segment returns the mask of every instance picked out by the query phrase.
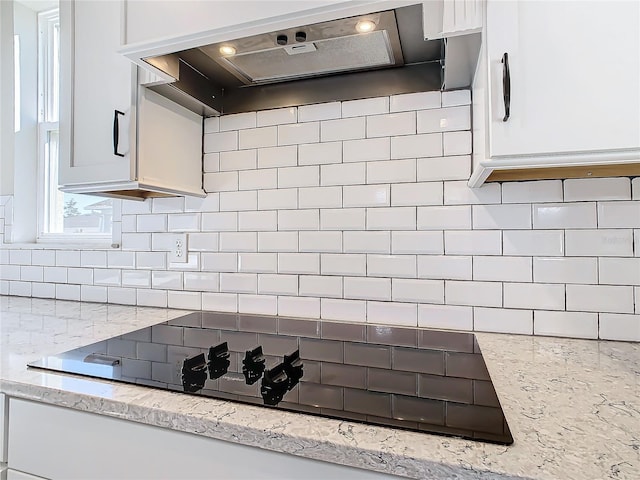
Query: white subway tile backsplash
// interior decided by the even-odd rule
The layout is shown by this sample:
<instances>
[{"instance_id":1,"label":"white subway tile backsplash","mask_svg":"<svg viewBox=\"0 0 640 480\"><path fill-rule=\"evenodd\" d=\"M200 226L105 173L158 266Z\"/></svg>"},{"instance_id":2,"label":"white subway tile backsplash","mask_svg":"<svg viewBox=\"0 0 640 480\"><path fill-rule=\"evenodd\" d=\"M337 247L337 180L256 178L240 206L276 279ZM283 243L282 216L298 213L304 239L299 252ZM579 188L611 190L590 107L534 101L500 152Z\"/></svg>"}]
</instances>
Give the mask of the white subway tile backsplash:
<instances>
[{"instance_id":1,"label":"white subway tile backsplash","mask_svg":"<svg viewBox=\"0 0 640 480\"><path fill-rule=\"evenodd\" d=\"M417 133L430 133L451 131L464 130L470 130L471 116L470 106L457 106L448 108L425 110L417 112Z\"/></svg>"},{"instance_id":2,"label":"white subway tile backsplash","mask_svg":"<svg viewBox=\"0 0 640 480\"><path fill-rule=\"evenodd\" d=\"M71 267L75 267L80 266L80 250L69 251L63 250L57 250L56 253L56 266ZM12 257L12 250L10 253L10 260ZM109 256L110 255L117 252L109 252ZM23 263L30 263L30 261L26 261L28 262Z\"/></svg>"},{"instance_id":3,"label":"white subway tile backsplash","mask_svg":"<svg viewBox=\"0 0 640 480\"><path fill-rule=\"evenodd\" d=\"M278 168L278 188L297 187L307 187L318 186L320 183L320 171L319 166L304 166L300 167Z\"/></svg>"},{"instance_id":4,"label":"white subway tile backsplash","mask_svg":"<svg viewBox=\"0 0 640 480\"><path fill-rule=\"evenodd\" d=\"M398 254L423 254L442 255L444 252L443 232L435 231L431 232L421 231L393 231L391 234L391 253ZM386 252L369 252L372 253L388 253ZM376 232L381 234L387 232Z\"/></svg>"},{"instance_id":5,"label":"white subway tile backsplash","mask_svg":"<svg viewBox=\"0 0 640 480\"><path fill-rule=\"evenodd\" d=\"M391 138L391 159L413 158L440 157L443 155L443 141L441 132L440 133L424 134L414 135L396 136Z\"/></svg>"},{"instance_id":6,"label":"white subway tile backsplash","mask_svg":"<svg viewBox=\"0 0 640 480\"><path fill-rule=\"evenodd\" d=\"M258 232L258 251L263 252L294 252L298 251L298 232L293 231L291 232Z\"/></svg>"},{"instance_id":7,"label":"white subway tile backsplash","mask_svg":"<svg viewBox=\"0 0 640 480\"><path fill-rule=\"evenodd\" d=\"M26 265L24 266L20 266L20 280L28 282L43 282L43 266L30 266ZM77 268L72 270L78 270ZM92 283L90 280L88 283ZM78 283L77 281L72 283Z\"/></svg>"},{"instance_id":8,"label":"white subway tile backsplash","mask_svg":"<svg viewBox=\"0 0 640 480\"><path fill-rule=\"evenodd\" d=\"M222 212L220 213L217 212L213 213L202 213L202 231L238 231L238 214L235 212ZM154 249L158 249L155 246Z\"/></svg>"},{"instance_id":9,"label":"white subway tile backsplash","mask_svg":"<svg viewBox=\"0 0 640 480\"><path fill-rule=\"evenodd\" d=\"M136 218L136 224L137 222L136 230L139 232L167 232L167 214L154 214L152 215L138 215Z\"/></svg>"},{"instance_id":10,"label":"white subway tile backsplash","mask_svg":"<svg viewBox=\"0 0 640 480\"><path fill-rule=\"evenodd\" d=\"M255 273L276 273L277 269L277 253L238 253L238 272Z\"/></svg>"},{"instance_id":11,"label":"white subway tile backsplash","mask_svg":"<svg viewBox=\"0 0 640 480\"><path fill-rule=\"evenodd\" d=\"M275 189L278 185L277 169L274 168L270 169L264 169L240 171L238 174L239 182L239 190L256 190Z\"/></svg>"},{"instance_id":12,"label":"white subway tile backsplash","mask_svg":"<svg viewBox=\"0 0 640 480\"><path fill-rule=\"evenodd\" d=\"M566 255L571 256L633 256L633 232L629 229L610 230L604 229L598 230L568 230L565 232L566 250Z\"/></svg>"},{"instance_id":13,"label":"white subway tile backsplash","mask_svg":"<svg viewBox=\"0 0 640 480\"><path fill-rule=\"evenodd\" d=\"M220 153L207 153L203 155L203 171L206 173L214 173L220 171L220 162L219 164L220 157Z\"/></svg>"},{"instance_id":14,"label":"white subway tile backsplash","mask_svg":"<svg viewBox=\"0 0 640 480\"><path fill-rule=\"evenodd\" d=\"M424 181L465 180L469 178L471 171L471 157L466 154L461 156L436 157L430 158L417 158L417 181L421 182Z\"/></svg>"},{"instance_id":15,"label":"white subway tile backsplash","mask_svg":"<svg viewBox=\"0 0 640 480\"><path fill-rule=\"evenodd\" d=\"M391 278L377 278L355 277L344 277L344 298L349 299L389 300L391 300Z\"/></svg>"},{"instance_id":16,"label":"white subway tile backsplash","mask_svg":"<svg viewBox=\"0 0 640 480\"><path fill-rule=\"evenodd\" d=\"M257 251L257 233L253 232L221 232L219 236L219 248L221 252L253 252Z\"/></svg>"},{"instance_id":17,"label":"white subway tile backsplash","mask_svg":"<svg viewBox=\"0 0 640 480\"><path fill-rule=\"evenodd\" d=\"M598 228L640 228L640 201L614 201L612 202L598 202Z\"/></svg>"},{"instance_id":18,"label":"white subway tile backsplash","mask_svg":"<svg viewBox=\"0 0 640 480\"><path fill-rule=\"evenodd\" d=\"M341 209L324 209L320 210L320 224L322 230L365 230L365 214L366 210L363 208L352 208L348 209L345 208Z\"/></svg>"},{"instance_id":19,"label":"white subway tile backsplash","mask_svg":"<svg viewBox=\"0 0 640 480\"><path fill-rule=\"evenodd\" d=\"M13 249L9 251L9 263L15 265L20 265L31 264L32 251L28 250L13 250Z\"/></svg>"},{"instance_id":20,"label":"white subway tile backsplash","mask_svg":"<svg viewBox=\"0 0 640 480\"><path fill-rule=\"evenodd\" d=\"M168 291L167 294L167 306L170 308L193 310L202 310L202 293L198 292L169 291Z\"/></svg>"},{"instance_id":21,"label":"white subway tile backsplash","mask_svg":"<svg viewBox=\"0 0 640 480\"><path fill-rule=\"evenodd\" d=\"M564 256L564 236L563 231L544 230L534 231L515 230L511 231L504 230L503 233L503 255L545 256Z\"/></svg>"},{"instance_id":22,"label":"white subway tile backsplash","mask_svg":"<svg viewBox=\"0 0 640 480\"><path fill-rule=\"evenodd\" d=\"M80 301L80 285L73 285L57 284L56 287L55 298L58 299L63 300Z\"/></svg>"},{"instance_id":23,"label":"white subway tile backsplash","mask_svg":"<svg viewBox=\"0 0 640 480\"><path fill-rule=\"evenodd\" d=\"M237 130L256 127L256 112L248 112L246 113L241 113L221 116L220 119L219 126L221 131Z\"/></svg>"},{"instance_id":24,"label":"white subway tile backsplash","mask_svg":"<svg viewBox=\"0 0 640 480\"><path fill-rule=\"evenodd\" d=\"M390 160L390 138L385 137L373 138L346 141L342 142L343 148L343 162L358 162L365 161Z\"/></svg>"},{"instance_id":25,"label":"white subway tile backsplash","mask_svg":"<svg viewBox=\"0 0 640 480\"><path fill-rule=\"evenodd\" d=\"M453 181L444 183L444 205L472 204L497 204L501 202L500 184L493 183L491 184L486 184L479 188L469 188L466 181Z\"/></svg>"},{"instance_id":26,"label":"white subway tile backsplash","mask_svg":"<svg viewBox=\"0 0 640 480\"><path fill-rule=\"evenodd\" d=\"M121 270L109 268L110 269L94 269L94 276L93 283L97 285L116 286L121 285ZM47 281L46 277L44 281Z\"/></svg>"},{"instance_id":27,"label":"white subway tile backsplash","mask_svg":"<svg viewBox=\"0 0 640 480\"><path fill-rule=\"evenodd\" d=\"M200 219L201 217L199 213L186 213L182 214L168 214L168 232L195 232L200 231Z\"/></svg>"},{"instance_id":28,"label":"white subway tile backsplash","mask_svg":"<svg viewBox=\"0 0 640 480\"><path fill-rule=\"evenodd\" d=\"M420 280L392 278L392 300L400 302L414 302L432 304L444 304L444 280Z\"/></svg>"},{"instance_id":29,"label":"white subway tile backsplash","mask_svg":"<svg viewBox=\"0 0 640 480\"><path fill-rule=\"evenodd\" d=\"M416 131L416 113L412 111L411 112L393 113L389 114L372 116L367 118L366 133L368 138L381 137L388 137L400 135L415 135Z\"/></svg>"},{"instance_id":30,"label":"white subway tile backsplash","mask_svg":"<svg viewBox=\"0 0 640 480\"><path fill-rule=\"evenodd\" d=\"M151 287L151 272L143 270L123 270L121 274L122 286L127 287L144 287L148 288ZM71 278L71 270L69 274ZM87 283L85 282L77 282L80 283Z\"/></svg>"},{"instance_id":31,"label":"white subway tile backsplash","mask_svg":"<svg viewBox=\"0 0 640 480\"><path fill-rule=\"evenodd\" d=\"M204 153L215 153L236 150L238 147L238 131L228 131L226 132L205 134L203 142L204 144Z\"/></svg>"},{"instance_id":32,"label":"white subway tile backsplash","mask_svg":"<svg viewBox=\"0 0 640 480\"><path fill-rule=\"evenodd\" d=\"M238 312L250 314L258 314L277 315L277 297L273 296L259 295L248 295L240 294L238 297Z\"/></svg>"},{"instance_id":33,"label":"white subway tile backsplash","mask_svg":"<svg viewBox=\"0 0 640 480\"><path fill-rule=\"evenodd\" d=\"M446 256L428 255L417 256L418 278L443 279L468 280L472 280L472 257L468 256L456 256L450 255Z\"/></svg>"},{"instance_id":34,"label":"white subway tile backsplash","mask_svg":"<svg viewBox=\"0 0 640 480\"><path fill-rule=\"evenodd\" d=\"M51 266L55 266L55 251L49 250L33 250L31 253L31 265ZM106 252L90 252L81 252L81 264L86 254L98 253L104 255L104 264L106 264ZM9 252L8 250L2 250L2 253L8 256ZM10 261L8 257L6 260L0 263L9 263Z\"/></svg>"},{"instance_id":35,"label":"white subway tile backsplash","mask_svg":"<svg viewBox=\"0 0 640 480\"><path fill-rule=\"evenodd\" d=\"M214 212L219 211L219 194L213 193L203 198L189 196L185 198L185 205L184 212Z\"/></svg>"},{"instance_id":36,"label":"white subway tile backsplash","mask_svg":"<svg viewBox=\"0 0 640 480\"><path fill-rule=\"evenodd\" d=\"M320 122L310 122L308 123L302 123L278 126L278 145L294 145L318 142L320 139Z\"/></svg>"},{"instance_id":37,"label":"white subway tile backsplash","mask_svg":"<svg viewBox=\"0 0 640 480\"><path fill-rule=\"evenodd\" d=\"M338 208L342 206L342 188L338 186L334 186L332 187L324 187L300 188L298 192L299 194L299 199L298 204L300 209L309 208Z\"/></svg>"},{"instance_id":38,"label":"white subway tile backsplash","mask_svg":"<svg viewBox=\"0 0 640 480\"><path fill-rule=\"evenodd\" d=\"M566 287L566 310L570 311L593 312L620 313L634 313L634 301L633 286L587 285L576 285L568 284Z\"/></svg>"},{"instance_id":39,"label":"white subway tile backsplash","mask_svg":"<svg viewBox=\"0 0 640 480\"><path fill-rule=\"evenodd\" d=\"M107 302L108 297L107 294L107 287L99 286L85 285L81 285L80 296L80 301L94 302L98 302L102 303ZM51 298L48 294L47 298Z\"/></svg>"},{"instance_id":40,"label":"white subway tile backsplash","mask_svg":"<svg viewBox=\"0 0 640 480\"><path fill-rule=\"evenodd\" d=\"M141 202L132 200L122 200L121 214L144 214L151 213L152 202L148 201Z\"/></svg>"},{"instance_id":41,"label":"white subway tile backsplash","mask_svg":"<svg viewBox=\"0 0 640 480\"><path fill-rule=\"evenodd\" d=\"M230 172L206 173L204 175L204 190L209 193L214 192L233 191L238 190L238 180L239 176L237 171L228 171Z\"/></svg>"},{"instance_id":42,"label":"white subway tile backsplash","mask_svg":"<svg viewBox=\"0 0 640 480\"><path fill-rule=\"evenodd\" d=\"M257 210L257 191L239 191L237 192L224 192L220 193L220 211L238 211Z\"/></svg>"},{"instance_id":43,"label":"white subway tile backsplash","mask_svg":"<svg viewBox=\"0 0 640 480\"><path fill-rule=\"evenodd\" d=\"M372 162L367 162L366 167L366 180L368 184L383 183L412 182L416 181L416 159L408 159L406 160L395 160ZM395 188L397 185L393 185Z\"/></svg>"},{"instance_id":44,"label":"white subway tile backsplash","mask_svg":"<svg viewBox=\"0 0 640 480\"><path fill-rule=\"evenodd\" d=\"M640 200L640 177L637 177L632 180L632 199L635 200Z\"/></svg>"},{"instance_id":45,"label":"white subway tile backsplash","mask_svg":"<svg viewBox=\"0 0 640 480\"><path fill-rule=\"evenodd\" d=\"M362 254L321 254L321 271L322 275L341 275L362 276L366 276L366 255Z\"/></svg>"},{"instance_id":46,"label":"white subway tile backsplash","mask_svg":"<svg viewBox=\"0 0 640 480\"><path fill-rule=\"evenodd\" d=\"M381 255L369 254L367 257L367 275L375 277L393 277L416 278L416 257L411 255Z\"/></svg>"},{"instance_id":47,"label":"white subway tile backsplash","mask_svg":"<svg viewBox=\"0 0 640 480\"><path fill-rule=\"evenodd\" d=\"M531 219L531 205L475 205L472 207L473 229L530 229L532 224Z\"/></svg>"},{"instance_id":48,"label":"white subway tile backsplash","mask_svg":"<svg viewBox=\"0 0 640 480\"><path fill-rule=\"evenodd\" d=\"M297 165L297 158L298 148L295 144L289 146L285 146L269 148L264 148L258 149L257 158L257 164L259 169L267 168L295 166Z\"/></svg>"},{"instance_id":49,"label":"white subway tile backsplash","mask_svg":"<svg viewBox=\"0 0 640 480\"><path fill-rule=\"evenodd\" d=\"M337 320L357 322L365 322L367 317L366 301L345 300L326 298L321 298L321 318L329 320Z\"/></svg>"},{"instance_id":50,"label":"white subway tile backsplash","mask_svg":"<svg viewBox=\"0 0 640 480\"><path fill-rule=\"evenodd\" d=\"M389 232L379 231L381 232L357 231L347 231L343 232L344 244L343 248L345 253L390 253L391 238Z\"/></svg>"},{"instance_id":51,"label":"white subway tile backsplash","mask_svg":"<svg viewBox=\"0 0 640 480\"><path fill-rule=\"evenodd\" d=\"M298 202L298 190L295 188L288 188L290 189L267 190L262 190L258 191L258 210L287 209L293 209L297 208Z\"/></svg>"},{"instance_id":52,"label":"white subway tile backsplash","mask_svg":"<svg viewBox=\"0 0 640 480\"><path fill-rule=\"evenodd\" d=\"M533 312L529 310L517 310L474 307L474 330L478 331L519 334L529 335L533 334Z\"/></svg>"},{"instance_id":53,"label":"white subway tile backsplash","mask_svg":"<svg viewBox=\"0 0 640 480\"><path fill-rule=\"evenodd\" d=\"M394 95L390 97L390 111L393 112L440 108L441 104L441 93L438 91L433 91L431 92L425 92L406 94Z\"/></svg>"},{"instance_id":54,"label":"white subway tile backsplash","mask_svg":"<svg viewBox=\"0 0 640 480\"><path fill-rule=\"evenodd\" d=\"M67 283L67 268L63 267L43 267L43 278L44 282L57 283ZM16 266L3 266L2 271L3 279L10 280L16 280L20 278L20 267ZM16 269L15 275L7 275L11 273L11 267Z\"/></svg>"},{"instance_id":55,"label":"white subway tile backsplash","mask_svg":"<svg viewBox=\"0 0 640 480\"><path fill-rule=\"evenodd\" d=\"M605 340L640 341L640 315L628 315L604 313L600 313L599 318L599 338Z\"/></svg>"},{"instance_id":56,"label":"white subway tile backsplash","mask_svg":"<svg viewBox=\"0 0 640 480\"><path fill-rule=\"evenodd\" d=\"M220 124L220 117L209 117L204 119L204 133L214 133L219 132Z\"/></svg>"},{"instance_id":57,"label":"white subway tile backsplash","mask_svg":"<svg viewBox=\"0 0 640 480\"><path fill-rule=\"evenodd\" d=\"M457 131L453 132L443 132L443 152L444 156L468 155L472 153L472 137L470 131Z\"/></svg>"},{"instance_id":58,"label":"white subway tile backsplash","mask_svg":"<svg viewBox=\"0 0 640 480\"><path fill-rule=\"evenodd\" d=\"M282 316L295 317L320 318L320 298L287 297L282 296L278 298L278 315Z\"/></svg>"},{"instance_id":59,"label":"white subway tile backsplash","mask_svg":"<svg viewBox=\"0 0 640 480\"><path fill-rule=\"evenodd\" d=\"M387 302L367 301L367 322L390 325L407 326L417 326L417 305L409 303L395 303Z\"/></svg>"},{"instance_id":60,"label":"white subway tile backsplash","mask_svg":"<svg viewBox=\"0 0 640 480\"><path fill-rule=\"evenodd\" d=\"M165 198L156 198L152 199L152 213L178 213L184 211L184 197L169 197Z\"/></svg>"},{"instance_id":61,"label":"white subway tile backsplash","mask_svg":"<svg viewBox=\"0 0 640 480\"><path fill-rule=\"evenodd\" d=\"M223 171L250 170L256 169L257 163L257 150L254 149L250 150L245 150L225 152L220 154L220 170Z\"/></svg>"},{"instance_id":62,"label":"white subway tile backsplash","mask_svg":"<svg viewBox=\"0 0 640 480\"><path fill-rule=\"evenodd\" d=\"M341 102L332 102L330 103L326 103L302 106L298 107L298 121L301 122L320 121L321 120L336 119L341 117Z\"/></svg>"},{"instance_id":63,"label":"white subway tile backsplash","mask_svg":"<svg viewBox=\"0 0 640 480\"><path fill-rule=\"evenodd\" d=\"M441 207L438 206L434 207L417 207L417 230L471 230L471 206L445 206Z\"/></svg>"},{"instance_id":64,"label":"white subway tile backsplash","mask_svg":"<svg viewBox=\"0 0 640 480\"><path fill-rule=\"evenodd\" d=\"M203 253L201 257L203 271L224 272L238 272L238 253L217 252L215 253Z\"/></svg>"},{"instance_id":65,"label":"white subway tile backsplash","mask_svg":"<svg viewBox=\"0 0 640 480\"><path fill-rule=\"evenodd\" d=\"M121 237L121 248L124 250L138 250L147 251L151 249L151 233L123 233Z\"/></svg>"},{"instance_id":66,"label":"white subway tile backsplash","mask_svg":"<svg viewBox=\"0 0 640 480\"><path fill-rule=\"evenodd\" d=\"M304 144L298 146L298 165L308 165L342 163L342 142L329 142L327 143L322 143Z\"/></svg>"},{"instance_id":67,"label":"white subway tile backsplash","mask_svg":"<svg viewBox=\"0 0 640 480\"><path fill-rule=\"evenodd\" d=\"M89 285L93 283L93 269L89 268L68 268L67 275L67 283L74 284L87 284ZM141 272L143 275L149 272ZM29 280L29 278L23 278L23 280ZM31 281L42 281L40 280L30 280ZM21 267L24 269L25 267Z\"/></svg>"},{"instance_id":68,"label":"white subway tile backsplash","mask_svg":"<svg viewBox=\"0 0 640 480\"><path fill-rule=\"evenodd\" d=\"M533 227L537 229L571 229L596 228L597 224L596 215L596 206L595 202L582 203L564 204L549 204L533 205Z\"/></svg>"},{"instance_id":69,"label":"white subway tile backsplash","mask_svg":"<svg viewBox=\"0 0 640 480\"><path fill-rule=\"evenodd\" d=\"M238 294L216 293L202 293L202 309L209 311L232 312L238 312Z\"/></svg>"},{"instance_id":70,"label":"white subway tile backsplash","mask_svg":"<svg viewBox=\"0 0 640 480\"><path fill-rule=\"evenodd\" d=\"M360 116L381 114L389 112L389 97L378 97L376 98L362 99L342 102L342 118L355 117Z\"/></svg>"},{"instance_id":71,"label":"white subway tile backsplash","mask_svg":"<svg viewBox=\"0 0 640 480\"><path fill-rule=\"evenodd\" d=\"M167 292L163 290L141 289L137 289L136 293L137 297L137 303L138 305L162 308L166 308L168 303L168 297Z\"/></svg>"},{"instance_id":72,"label":"white subway tile backsplash","mask_svg":"<svg viewBox=\"0 0 640 480\"><path fill-rule=\"evenodd\" d=\"M444 231L444 237L445 255L501 255L502 251L502 232L498 230L488 231Z\"/></svg>"},{"instance_id":73,"label":"white subway tile backsplash","mask_svg":"<svg viewBox=\"0 0 640 480\"><path fill-rule=\"evenodd\" d=\"M166 254L163 252L136 252L136 263L137 269L164 269L166 265ZM106 266L104 265L82 265L85 266ZM217 248L217 240L216 242L216 250ZM205 234L197 234L200 235L207 235Z\"/></svg>"},{"instance_id":74,"label":"white subway tile backsplash","mask_svg":"<svg viewBox=\"0 0 640 480\"><path fill-rule=\"evenodd\" d=\"M348 164L325 165L321 166L320 175L321 185L325 186L332 185L349 185L364 184L366 176L366 168L365 163L346 163Z\"/></svg>"},{"instance_id":75,"label":"white subway tile backsplash","mask_svg":"<svg viewBox=\"0 0 640 480\"><path fill-rule=\"evenodd\" d=\"M422 304L418 306L418 326L423 327L441 329L468 330L473 330L473 308L466 306L436 305Z\"/></svg>"},{"instance_id":76,"label":"white subway tile backsplash","mask_svg":"<svg viewBox=\"0 0 640 480\"><path fill-rule=\"evenodd\" d=\"M153 271L152 274L152 287L154 288L180 290L183 288L183 272Z\"/></svg>"},{"instance_id":77,"label":"white subway tile backsplash","mask_svg":"<svg viewBox=\"0 0 640 480\"><path fill-rule=\"evenodd\" d=\"M390 206L390 185L359 185L357 186L343 186L343 206L346 207Z\"/></svg>"},{"instance_id":78,"label":"white subway tile backsplash","mask_svg":"<svg viewBox=\"0 0 640 480\"><path fill-rule=\"evenodd\" d=\"M278 230L284 231L288 230L292 231L307 230L318 230L320 219L319 210L315 209L311 209L307 210L283 210L278 212Z\"/></svg>"},{"instance_id":79,"label":"white subway tile backsplash","mask_svg":"<svg viewBox=\"0 0 640 480\"><path fill-rule=\"evenodd\" d=\"M502 284L498 282L465 281L447 280L445 283L445 303L455 305L483 306L492 307L502 307Z\"/></svg>"},{"instance_id":80,"label":"white subway tile backsplash","mask_svg":"<svg viewBox=\"0 0 640 480\"><path fill-rule=\"evenodd\" d=\"M257 112L257 127L294 123L297 123L297 116L298 109L295 107L291 107L287 108L283 108L270 110L260 111Z\"/></svg>"},{"instance_id":81,"label":"white subway tile backsplash","mask_svg":"<svg viewBox=\"0 0 640 480\"><path fill-rule=\"evenodd\" d=\"M355 118L350 118L335 120L327 120L320 122L320 140L323 142L360 139L365 138L365 117L353 117Z\"/></svg>"},{"instance_id":82,"label":"white subway tile backsplash","mask_svg":"<svg viewBox=\"0 0 640 480\"><path fill-rule=\"evenodd\" d=\"M257 293L257 281L258 277L257 274L243 273L220 273L220 292L225 293Z\"/></svg>"},{"instance_id":83,"label":"white subway tile backsplash","mask_svg":"<svg viewBox=\"0 0 640 480\"><path fill-rule=\"evenodd\" d=\"M341 298L343 295L343 278L335 276L313 276L305 275L299 277L299 294L303 296L328 297Z\"/></svg>"},{"instance_id":84,"label":"white subway tile backsplash","mask_svg":"<svg viewBox=\"0 0 640 480\"><path fill-rule=\"evenodd\" d=\"M467 105L471 104L471 94L470 90L457 90L445 92L442 92L442 107L447 107L461 105Z\"/></svg>"},{"instance_id":85,"label":"white subway tile backsplash","mask_svg":"<svg viewBox=\"0 0 640 480\"><path fill-rule=\"evenodd\" d=\"M367 208L367 230L416 230L416 207L394 207L392 208L383 207L379 208Z\"/></svg>"},{"instance_id":86,"label":"white subway tile backsplash","mask_svg":"<svg viewBox=\"0 0 640 480\"><path fill-rule=\"evenodd\" d=\"M135 256L134 252L110 251L107 254L107 266L110 268L116 267L117 268L135 268Z\"/></svg>"},{"instance_id":87,"label":"white subway tile backsplash","mask_svg":"<svg viewBox=\"0 0 640 480\"><path fill-rule=\"evenodd\" d=\"M316 253L278 253L278 273L301 274L320 274L320 254Z\"/></svg>"},{"instance_id":88,"label":"white subway tile backsplash","mask_svg":"<svg viewBox=\"0 0 640 480\"><path fill-rule=\"evenodd\" d=\"M564 181L564 201L570 201L607 200L631 200L631 183L629 178L623 177L617 178L595 178L569 179Z\"/></svg>"},{"instance_id":89,"label":"white subway tile backsplash","mask_svg":"<svg viewBox=\"0 0 640 480\"><path fill-rule=\"evenodd\" d=\"M554 202L563 202L563 186L561 180L547 180L545 181L513 182L507 182L502 185L502 203L531 203Z\"/></svg>"},{"instance_id":90,"label":"white subway tile backsplash","mask_svg":"<svg viewBox=\"0 0 640 480\"><path fill-rule=\"evenodd\" d=\"M276 211L247 211L238 213L238 230L243 231L273 231L277 230L278 222L278 215Z\"/></svg>"},{"instance_id":91,"label":"white subway tile backsplash","mask_svg":"<svg viewBox=\"0 0 640 480\"><path fill-rule=\"evenodd\" d=\"M281 295L298 295L298 275L267 274L258 274L258 294Z\"/></svg>"},{"instance_id":92,"label":"white subway tile backsplash","mask_svg":"<svg viewBox=\"0 0 640 480\"><path fill-rule=\"evenodd\" d=\"M598 259L598 265L599 279L598 283L602 284L617 285L640 285L640 258L609 258L603 257ZM636 305L640 299L636 298Z\"/></svg>"},{"instance_id":93,"label":"white subway tile backsplash","mask_svg":"<svg viewBox=\"0 0 640 480\"><path fill-rule=\"evenodd\" d=\"M534 313L534 335L540 335L594 339L598 339L598 315L594 313L576 312L562 312L540 311L536 310Z\"/></svg>"},{"instance_id":94,"label":"white subway tile backsplash","mask_svg":"<svg viewBox=\"0 0 640 480\"><path fill-rule=\"evenodd\" d=\"M299 231L299 252L319 252L338 253L342 252L342 232L326 231L319 232L315 231ZM345 232L349 234L354 232Z\"/></svg>"},{"instance_id":95,"label":"white subway tile backsplash","mask_svg":"<svg viewBox=\"0 0 640 480\"><path fill-rule=\"evenodd\" d=\"M565 310L565 286L560 284L526 283L505 283L503 292L504 298L504 307L516 308L554 310Z\"/></svg>"},{"instance_id":96,"label":"white subway tile backsplash","mask_svg":"<svg viewBox=\"0 0 640 480\"><path fill-rule=\"evenodd\" d=\"M473 280L516 282L532 282L532 257L480 256L475 256L473 259Z\"/></svg>"}]
</instances>

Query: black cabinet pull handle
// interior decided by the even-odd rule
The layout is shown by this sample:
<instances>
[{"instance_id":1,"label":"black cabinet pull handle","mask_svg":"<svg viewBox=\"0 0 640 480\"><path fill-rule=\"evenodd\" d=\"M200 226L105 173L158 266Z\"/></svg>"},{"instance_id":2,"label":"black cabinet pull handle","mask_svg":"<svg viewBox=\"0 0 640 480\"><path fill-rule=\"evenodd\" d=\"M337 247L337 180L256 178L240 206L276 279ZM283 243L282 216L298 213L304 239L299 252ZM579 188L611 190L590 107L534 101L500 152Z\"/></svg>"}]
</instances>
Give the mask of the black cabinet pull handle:
<instances>
[{"instance_id":1,"label":"black cabinet pull handle","mask_svg":"<svg viewBox=\"0 0 640 480\"><path fill-rule=\"evenodd\" d=\"M503 122L505 122L509 119L510 115L510 92L511 86L510 73L508 59L508 53L505 52L502 57L503 69L503 97L505 112L505 114L503 118Z\"/></svg>"},{"instance_id":2,"label":"black cabinet pull handle","mask_svg":"<svg viewBox=\"0 0 640 480\"><path fill-rule=\"evenodd\" d=\"M124 113L118 110L114 110L113 134L113 143L114 155L121 157L124 157L125 155L121 153L118 153L119 131L119 119L118 115L125 115Z\"/></svg>"}]
</instances>

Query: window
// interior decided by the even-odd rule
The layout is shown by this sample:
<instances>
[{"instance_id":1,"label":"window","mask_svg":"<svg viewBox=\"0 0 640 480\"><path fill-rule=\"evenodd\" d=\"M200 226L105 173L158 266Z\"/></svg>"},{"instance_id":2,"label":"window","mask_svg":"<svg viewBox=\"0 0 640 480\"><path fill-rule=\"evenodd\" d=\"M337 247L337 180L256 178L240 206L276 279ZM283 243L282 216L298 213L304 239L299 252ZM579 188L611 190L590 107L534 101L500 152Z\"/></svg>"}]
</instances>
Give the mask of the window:
<instances>
[{"instance_id":1,"label":"window","mask_svg":"<svg viewBox=\"0 0 640 480\"><path fill-rule=\"evenodd\" d=\"M81 234L81 241L93 239L104 241L111 238L112 220L112 200L94 196L61 192L58 188L58 172L59 120L60 27L58 9L38 13L39 40L38 45L38 81L39 87L38 100L39 123L38 128L38 165L39 174L38 223L38 241L67 240L72 235L75 242Z\"/></svg>"}]
</instances>

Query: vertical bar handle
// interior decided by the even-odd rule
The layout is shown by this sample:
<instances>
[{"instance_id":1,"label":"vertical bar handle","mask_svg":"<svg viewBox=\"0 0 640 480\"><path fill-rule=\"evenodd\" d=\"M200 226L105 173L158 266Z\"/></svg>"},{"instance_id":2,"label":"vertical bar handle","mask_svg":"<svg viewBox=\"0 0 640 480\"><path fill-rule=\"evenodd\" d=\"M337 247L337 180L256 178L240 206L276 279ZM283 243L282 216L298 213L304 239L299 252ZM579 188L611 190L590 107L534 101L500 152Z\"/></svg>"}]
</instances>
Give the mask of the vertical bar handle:
<instances>
[{"instance_id":1,"label":"vertical bar handle","mask_svg":"<svg viewBox=\"0 0 640 480\"><path fill-rule=\"evenodd\" d=\"M121 153L118 153L119 133L119 115L125 116L124 112L118 110L114 110L113 133L113 143L114 155L121 157L124 157L125 155Z\"/></svg>"},{"instance_id":2,"label":"vertical bar handle","mask_svg":"<svg viewBox=\"0 0 640 480\"><path fill-rule=\"evenodd\" d=\"M508 53L505 52L502 57L503 69L503 97L505 112L502 122L507 122L510 116L510 93L511 87L510 72L508 58Z\"/></svg>"}]
</instances>

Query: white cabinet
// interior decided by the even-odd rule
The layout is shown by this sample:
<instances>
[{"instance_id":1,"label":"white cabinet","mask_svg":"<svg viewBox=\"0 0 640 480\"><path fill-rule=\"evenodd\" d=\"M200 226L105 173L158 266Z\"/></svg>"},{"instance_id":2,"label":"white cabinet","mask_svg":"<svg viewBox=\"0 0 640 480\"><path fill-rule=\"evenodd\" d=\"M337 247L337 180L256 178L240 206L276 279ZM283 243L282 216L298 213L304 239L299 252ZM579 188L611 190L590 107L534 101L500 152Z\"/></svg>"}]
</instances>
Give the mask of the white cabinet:
<instances>
[{"instance_id":1,"label":"white cabinet","mask_svg":"<svg viewBox=\"0 0 640 480\"><path fill-rule=\"evenodd\" d=\"M513 170L546 167L585 167L597 173L597 166L631 164L640 160L640 3L624 1L564 2L559 1L511 2L489 0L487 4L483 51L473 93L484 98L474 99L474 104L485 101L485 106L474 111L474 124L485 126L484 131L476 130L476 135L484 134L485 138L475 144L476 167L471 182L479 185L494 170Z\"/></svg>"},{"instance_id":2,"label":"white cabinet","mask_svg":"<svg viewBox=\"0 0 640 480\"><path fill-rule=\"evenodd\" d=\"M254 478L279 480L304 478L309 479L373 479L398 478L382 474L318 461L165 429L98 415L11 398L10 402L9 445L9 468L41 477L55 479L186 479L243 479Z\"/></svg>"},{"instance_id":3,"label":"white cabinet","mask_svg":"<svg viewBox=\"0 0 640 480\"><path fill-rule=\"evenodd\" d=\"M0 393L0 464L6 462L6 447L4 442L6 437L6 415L5 398L4 394Z\"/></svg>"},{"instance_id":4,"label":"white cabinet","mask_svg":"<svg viewBox=\"0 0 640 480\"><path fill-rule=\"evenodd\" d=\"M60 158L59 183L64 191L101 194L108 196L133 197L160 196L177 194L202 195L202 117L170 102L138 85L137 68L116 50L120 47L121 5L117 2L91 1L62 1L60 5L61 31L61 81Z\"/></svg>"}]
</instances>

